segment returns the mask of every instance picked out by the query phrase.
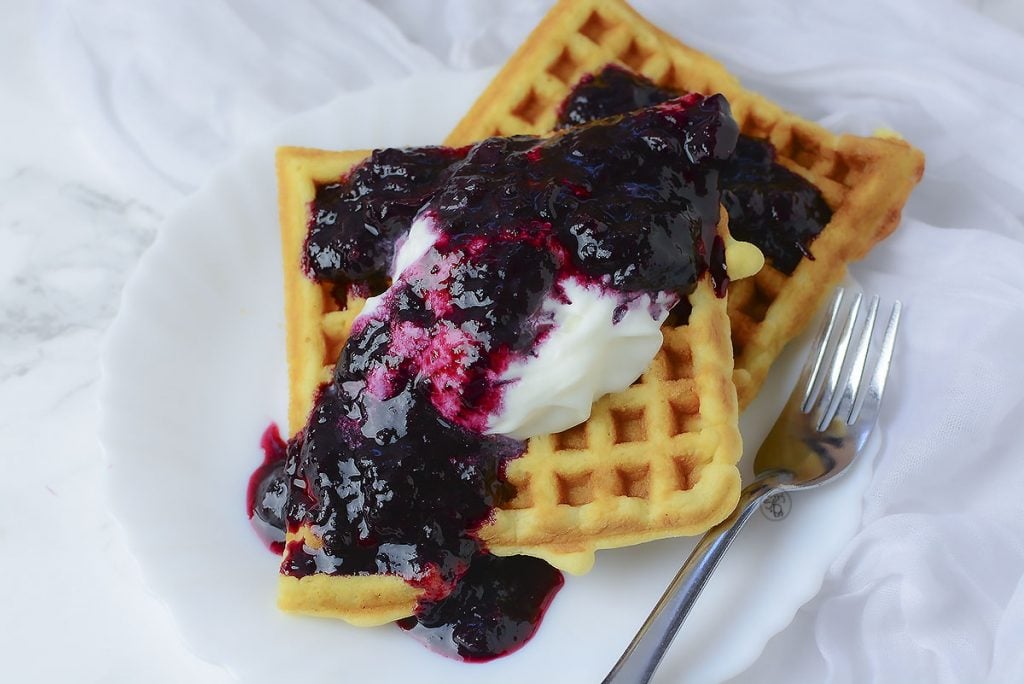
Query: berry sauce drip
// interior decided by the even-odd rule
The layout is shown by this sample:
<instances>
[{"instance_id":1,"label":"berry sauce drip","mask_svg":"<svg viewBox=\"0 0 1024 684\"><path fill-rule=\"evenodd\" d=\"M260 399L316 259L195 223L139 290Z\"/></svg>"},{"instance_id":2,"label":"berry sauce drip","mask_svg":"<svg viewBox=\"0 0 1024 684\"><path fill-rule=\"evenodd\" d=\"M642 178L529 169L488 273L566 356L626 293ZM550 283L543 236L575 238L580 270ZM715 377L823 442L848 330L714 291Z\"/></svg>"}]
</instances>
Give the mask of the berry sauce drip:
<instances>
[{"instance_id":1,"label":"berry sauce drip","mask_svg":"<svg viewBox=\"0 0 1024 684\"><path fill-rule=\"evenodd\" d=\"M287 444L281 438L277 425L272 423L266 429L261 437L260 445L265 457L262 463L251 475L247 489L247 513L260 539L276 554L281 554L284 549L285 510L288 499L287 486L284 473L285 469Z\"/></svg>"},{"instance_id":2,"label":"berry sauce drip","mask_svg":"<svg viewBox=\"0 0 1024 684\"><path fill-rule=\"evenodd\" d=\"M754 243L777 270L791 274L803 257L813 258L808 246L831 219L831 210L815 186L776 162L776 151L769 141L740 135L732 158L723 165L720 178L722 203L728 213L730 233L736 238ZM658 86L648 79L615 65L608 65L598 74L584 76L561 105L558 128L577 126L594 120L643 108L678 97L678 92Z\"/></svg>"},{"instance_id":3,"label":"berry sauce drip","mask_svg":"<svg viewBox=\"0 0 1024 684\"><path fill-rule=\"evenodd\" d=\"M724 274L724 256L714 236L719 214L718 165L732 153L738 132L724 98L690 94L632 114L602 119L544 140L532 137L492 138L466 149L424 148L379 151L339 183L320 187L312 205L305 263L311 278L344 286L394 276L391 286L357 319L337 361L332 381L320 389L307 425L288 446L283 473L288 488L284 522L294 538L285 549L281 572L289 576L392 574L424 590L415 616L402 624L432 644L450 639L450 652L467 660L485 660L515 649L533 633L546 606L562 583L560 574L541 560L490 556L475 533L515 493L504 477L505 466L525 450L524 442L484 432L489 415L502 406L501 374L513 359L527 355L547 332L540 313L546 297L565 297L560 284L571 278L626 301L644 295L685 299L704 270ZM410 228L430 236L424 251L397 273L388 272ZM323 543L309 546L298 532L304 528Z\"/></svg>"},{"instance_id":4,"label":"berry sauce drip","mask_svg":"<svg viewBox=\"0 0 1024 684\"><path fill-rule=\"evenodd\" d=\"M472 662L486 661L518 650L535 632L548 605L564 581L560 573L542 560L526 556L500 557L485 555L476 560L451 593L441 600L423 603L415 616L400 620L398 624L433 650L457 659Z\"/></svg>"}]
</instances>

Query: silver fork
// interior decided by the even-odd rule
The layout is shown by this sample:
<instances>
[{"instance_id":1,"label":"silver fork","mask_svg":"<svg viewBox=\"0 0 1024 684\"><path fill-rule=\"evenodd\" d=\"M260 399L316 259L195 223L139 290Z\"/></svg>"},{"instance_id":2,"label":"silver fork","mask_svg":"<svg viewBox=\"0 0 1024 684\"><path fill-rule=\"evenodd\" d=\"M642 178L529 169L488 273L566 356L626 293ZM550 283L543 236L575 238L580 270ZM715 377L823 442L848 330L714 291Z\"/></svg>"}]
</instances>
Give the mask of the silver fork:
<instances>
[{"instance_id":1,"label":"silver fork","mask_svg":"<svg viewBox=\"0 0 1024 684\"><path fill-rule=\"evenodd\" d=\"M874 335L880 299L872 296L866 313L862 313L863 296L857 293L846 307L848 296L839 288L812 347L799 380L787 404L754 459L755 480L742 491L736 510L701 539L628 647L605 679L603 684L646 684L652 677L677 632L722 557L748 519L766 498L776 493L818 486L843 473L862 449L878 419L879 407L892 359L901 308L899 300L894 303L883 335Z\"/></svg>"}]
</instances>

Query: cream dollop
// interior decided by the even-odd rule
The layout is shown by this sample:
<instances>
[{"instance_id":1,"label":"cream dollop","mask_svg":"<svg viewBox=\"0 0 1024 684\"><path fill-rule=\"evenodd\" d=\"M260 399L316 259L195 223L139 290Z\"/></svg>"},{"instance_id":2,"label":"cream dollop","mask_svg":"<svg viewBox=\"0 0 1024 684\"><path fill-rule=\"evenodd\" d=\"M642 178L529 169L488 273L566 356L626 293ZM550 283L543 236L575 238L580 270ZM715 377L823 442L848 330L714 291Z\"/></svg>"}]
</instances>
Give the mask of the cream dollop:
<instances>
[{"instance_id":1,"label":"cream dollop","mask_svg":"<svg viewBox=\"0 0 1024 684\"><path fill-rule=\"evenodd\" d=\"M565 430L588 420L594 402L603 395L625 389L642 374L662 345L663 337L660 328L678 297L665 293L653 297L644 293L628 299L595 285L587 286L570 277L560 283L565 298L548 296L539 315L553 326L530 353L513 362L500 378L505 384L501 409L491 416L487 431L522 439Z\"/></svg>"}]
</instances>

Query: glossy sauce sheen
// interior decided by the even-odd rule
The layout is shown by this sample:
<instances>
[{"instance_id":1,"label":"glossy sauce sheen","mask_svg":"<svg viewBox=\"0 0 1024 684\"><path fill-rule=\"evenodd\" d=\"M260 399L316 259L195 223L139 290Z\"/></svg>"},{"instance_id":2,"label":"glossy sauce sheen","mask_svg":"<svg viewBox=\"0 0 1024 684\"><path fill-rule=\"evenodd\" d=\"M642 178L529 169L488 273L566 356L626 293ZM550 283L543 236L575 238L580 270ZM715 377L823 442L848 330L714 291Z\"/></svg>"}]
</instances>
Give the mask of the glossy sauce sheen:
<instances>
[{"instance_id":1,"label":"glossy sauce sheen","mask_svg":"<svg viewBox=\"0 0 1024 684\"><path fill-rule=\"evenodd\" d=\"M750 242L758 246L775 268L789 275L803 257L813 258L809 245L831 219L831 210L815 186L776 162L776 152L770 142L741 135L732 158L723 166L720 179L722 202L728 212L730 233L737 239ZM653 105L680 96L677 92L657 86L650 80L614 65L609 65L598 74L584 76L561 106L558 127L564 128Z\"/></svg>"},{"instance_id":2,"label":"glossy sauce sheen","mask_svg":"<svg viewBox=\"0 0 1024 684\"><path fill-rule=\"evenodd\" d=\"M435 651L470 662L490 660L497 653L506 654L518 649L532 636L548 605L563 582L561 573L542 560L526 556L503 557L483 555L474 561L453 592L442 600L422 603L416 616L400 620L398 624Z\"/></svg>"},{"instance_id":3,"label":"glossy sauce sheen","mask_svg":"<svg viewBox=\"0 0 1024 684\"><path fill-rule=\"evenodd\" d=\"M251 474L247 490L247 514L260 539L276 554L283 554L285 538L284 534L286 509L288 498L287 484L284 473L286 460L287 446L281 437L277 425L272 423L266 429L261 437L260 444L264 457L262 464Z\"/></svg>"},{"instance_id":4,"label":"glossy sauce sheen","mask_svg":"<svg viewBox=\"0 0 1024 684\"><path fill-rule=\"evenodd\" d=\"M288 544L281 572L298 578L314 574L393 574L426 591L415 616L401 624L434 646L468 660L486 660L518 648L531 635L562 580L559 572L536 558L490 556L474 534L514 492L503 476L506 464L524 452L524 442L482 432L488 415L502 402L499 377L511 358L528 353L545 331L533 319L547 296L559 296L559 283L570 277L601 288L625 302L639 294L690 293L704 269L724 278L724 253L714 234L719 212L717 168L735 146L737 129L724 98L689 95L640 112L594 122L546 140L530 137L492 138L466 149L426 148L378 151L339 183L320 187L313 204L305 267L313 278L340 286L386 277L398 242L416 216L430 220L437 242L394 283L371 314L359 318L336 364L333 381L320 390L307 426L288 446L284 474L289 487L286 520L290 533L306 525L324 542L317 550L298 540Z\"/></svg>"}]
</instances>

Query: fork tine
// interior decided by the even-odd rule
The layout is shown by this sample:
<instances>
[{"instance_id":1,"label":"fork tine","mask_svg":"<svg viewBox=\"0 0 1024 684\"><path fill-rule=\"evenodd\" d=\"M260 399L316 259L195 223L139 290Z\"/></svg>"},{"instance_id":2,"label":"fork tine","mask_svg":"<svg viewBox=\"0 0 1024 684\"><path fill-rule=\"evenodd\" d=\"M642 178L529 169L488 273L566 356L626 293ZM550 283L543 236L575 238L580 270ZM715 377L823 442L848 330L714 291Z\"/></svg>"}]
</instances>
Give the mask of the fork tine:
<instances>
[{"instance_id":1,"label":"fork tine","mask_svg":"<svg viewBox=\"0 0 1024 684\"><path fill-rule=\"evenodd\" d=\"M818 431L824 430L831 422L838 404L835 400L843 374L843 369L855 325L857 321L863 294L859 293L855 296L829 366L825 385L819 403L824 409L818 423Z\"/></svg>"},{"instance_id":2,"label":"fork tine","mask_svg":"<svg viewBox=\"0 0 1024 684\"><path fill-rule=\"evenodd\" d=\"M873 421L877 416L880 402L886 383L894 352L895 343L902 307L901 302L897 299L893 305L883 338L881 348L867 387L859 395L851 413L850 423L863 419ZM869 415L863 412L870 411Z\"/></svg>"},{"instance_id":3,"label":"fork tine","mask_svg":"<svg viewBox=\"0 0 1024 684\"><path fill-rule=\"evenodd\" d=\"M805 388L800 410L804 413L809 412L820 389L824 376L821 372L823 363L835 325L844 295L844 288L837 288L828 315L822 324L815 338L812 348L817 350L813 357L808 359L808 364L803 371Z\"/></svg>"},{"instance_id":4,"label":"fork tine","mask_svg":"<svg viewBox=\"0 0 1024 684\"><path fill-rule=\"evenodd\" d=\"M874 295L871 299L867 313L862 324L860 333L855 352L850 363L850 370L842 393L833 397L834 407L830 406L829 422L834 415L839 415L848 423L852 422L852 415L859 389L863 379L867 359L870 349L879 302L879 295Z\"/></svg>"}]
</instances>

